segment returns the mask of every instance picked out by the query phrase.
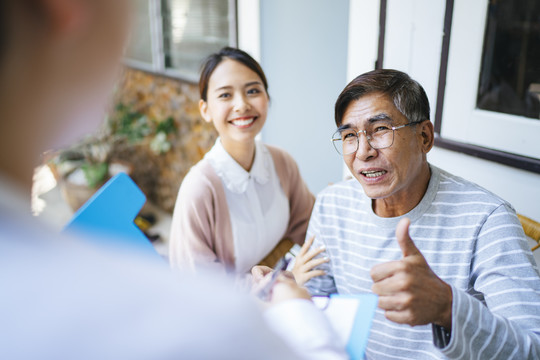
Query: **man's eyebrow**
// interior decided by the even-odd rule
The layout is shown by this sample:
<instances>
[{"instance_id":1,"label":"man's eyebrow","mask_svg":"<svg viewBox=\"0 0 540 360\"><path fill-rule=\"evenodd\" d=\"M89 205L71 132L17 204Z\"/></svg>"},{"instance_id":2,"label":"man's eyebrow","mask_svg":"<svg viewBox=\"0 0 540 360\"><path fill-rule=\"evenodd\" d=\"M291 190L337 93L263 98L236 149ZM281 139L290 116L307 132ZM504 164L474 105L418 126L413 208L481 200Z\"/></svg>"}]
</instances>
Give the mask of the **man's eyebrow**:
<instances>
[{"instance_id":1,"label":"man's eyebrow","mask_svg":"<svg viewBox=\"0 0 540 360\"><path fill-rule=\"evenodd\" d=\"M383 121L383 120L392 122L393 120L388 114L384 113L381 113L374 116L373 116L366 121L369 123L374 123L379 121ZM338 127L337 131L341 131L353 128L354 127L350 124L345 124L339 127Z\"/></svg>"},{"instance_id":2,"label":"man's eyebrow","mask_svg":"<svg viewBox=\"0 0 540 360\"><path fill-rule=\"evenodd\" d=\"M387 114L385 113L380 113L368 119L368 123L372 123L383 120L390 121L394 120Z\"/></svg>"}]
</instances>

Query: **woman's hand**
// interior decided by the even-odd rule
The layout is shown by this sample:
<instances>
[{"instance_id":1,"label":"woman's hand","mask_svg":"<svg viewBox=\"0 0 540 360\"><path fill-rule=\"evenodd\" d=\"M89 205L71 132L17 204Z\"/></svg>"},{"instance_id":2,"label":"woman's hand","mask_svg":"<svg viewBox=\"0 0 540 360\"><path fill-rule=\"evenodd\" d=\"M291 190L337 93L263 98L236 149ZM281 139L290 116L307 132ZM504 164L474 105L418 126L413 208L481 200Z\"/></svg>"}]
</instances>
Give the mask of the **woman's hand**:
<instances>
[{"instance_id":1,"label":"woman's hand","mask_svg":"<svg viewBox=\"0 0 540 360\"><path fill-rule=\"evenodd\" d=\"M312 270L316 267L329 261L329 257L315 258L315 257L325 251L325 247L323 246L317 249L310 250L315 237L311 237L305 242L296 258L293 270L294 277L298 285L302 286L313 277L325 275L325 271L321 270Z\"/></svg>"},{"instance_id":2,"label":"woman's hand","mask_svg":"<svg viewBox=\"0 0 540 360\"><path fill-rule=\"evenodd\" d=\"M281 275L278 279L272 290L272 294L270 302L273 305L289 300L296 299L304 299L311 300L311 296L307 290L296 283L295 280L287 276Z\"/></svg>"},{"instance_id":3,"label":"woman's hand","mask_svg":"<svg viewBox=\"0 0 540 360\"><path fill-rule=\"evenodd\" d=\"M270 274L275 270L267 266L261 265L255 265L251 270L252 280L251 278L252 283L252 287L258 287L268 276ZM281 276L287 277L292 280L296 279L291 271L283 271Z\"/></svg>"},{"instance_id":4,"label":"woman's hand","mask_svg":"<svg viewBox=\"0 0 540 360\"><path fill-rule=\"evenodd\" d=\"M254 284L258 284L259 283L263 280L265 276L274 271L273 270L273 269L267 266L261 265L255 265L251 270L252 279Z\"/></svg>"},{"instance_id":5,"label":"woman's hand","mask_svg":"<svg viewBox=\"0 0 540 360\"><path fill-rule=\"evenodd\" d=\"M253 276L253 280L251 292L254 295L266 306L273 305L280 302L292 299L311 299L311 297L306 289L297 284L293 275L292 272L284 271L279 274L269 293L269 296L261 300L259 297L260 292L273 280L272 277L274 270L266 266L257 266L252 269Z\"/></svg>"}]
</instances>

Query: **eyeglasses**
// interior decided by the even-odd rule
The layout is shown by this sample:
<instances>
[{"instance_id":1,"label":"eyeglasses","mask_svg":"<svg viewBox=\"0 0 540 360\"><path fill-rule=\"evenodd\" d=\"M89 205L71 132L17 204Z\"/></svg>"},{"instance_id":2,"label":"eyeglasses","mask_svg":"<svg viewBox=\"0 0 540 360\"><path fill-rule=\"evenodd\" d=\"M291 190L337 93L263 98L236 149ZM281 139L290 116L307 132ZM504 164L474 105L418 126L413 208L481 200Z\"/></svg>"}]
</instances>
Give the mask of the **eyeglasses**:
<instances>
[{"instance_id":1,"label":"eyeglasses","mask_svg":"<svg viewBox=\"0 0 540 360\"><path fill-rule=\"evenodd\" d=\"M397 130L424 122L422 121L418 121L394 127L387 123L376 122L370 125L365 129L360 131L350 128L339 128L334 134L331 140L337 152L341 155L350 155L358 151L360 134L363 133L366 137L368 144L374 149L384 149L392 146L394 141L394 132Z\"/></svg>"}]
</instances>

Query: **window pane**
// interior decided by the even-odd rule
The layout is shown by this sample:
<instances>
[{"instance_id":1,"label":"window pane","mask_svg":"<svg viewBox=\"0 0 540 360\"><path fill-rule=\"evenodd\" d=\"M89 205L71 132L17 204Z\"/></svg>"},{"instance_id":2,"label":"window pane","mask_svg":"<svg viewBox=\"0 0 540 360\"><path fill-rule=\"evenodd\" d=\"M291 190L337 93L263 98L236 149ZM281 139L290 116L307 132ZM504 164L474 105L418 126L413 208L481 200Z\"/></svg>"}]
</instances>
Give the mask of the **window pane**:
<instances>
[{"instance_id":1,"label":"window pane","mask_svg":"<svg viewBox=\"0 0 540 360\"><path fill-rule=\"evenodd\" d=\"M134 11L135 11L131 36L126 55L127 58L152 64L153 60L152 55L151 30L150 26L149 7L149 0L134 0Z\"/></svg>"},{"instance_id":2,"label":"window pane","mask_svg":"<svg viewBox=\"0 0 540 360\"><path fill-rule=\"evenodd\" d=\"M162 0L165 63L166 67L175 69L185 75L192 77L197 77L203 58L229 44L229 1L225 0Z\"/></svg>"},{"instance_id":3,"label":"window pane","mask_svg":"<svg viewBox=\"0 0 540 360\"><path fill-rule=\"evenodd\" d=\"M478 108L493 111L529 117L539 119L540 113L540 0L489 0L488 13L477 102Z\"/></svg>"}]
</instances>

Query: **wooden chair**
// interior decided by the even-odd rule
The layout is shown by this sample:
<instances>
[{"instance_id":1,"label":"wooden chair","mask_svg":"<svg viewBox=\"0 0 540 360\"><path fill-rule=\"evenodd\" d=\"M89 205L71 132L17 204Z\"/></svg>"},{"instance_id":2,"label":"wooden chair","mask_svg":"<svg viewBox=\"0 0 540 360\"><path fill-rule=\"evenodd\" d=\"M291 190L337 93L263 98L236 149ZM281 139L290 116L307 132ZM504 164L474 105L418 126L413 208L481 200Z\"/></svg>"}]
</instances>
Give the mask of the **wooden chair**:
<instances>
[{"instance_id":1,"label":"wooden chair","mask_svg":"<svg viewBox=\"0 0 540 360\"><path fill-rule=\"evenodd\" d=\"M537 222L529 218L522 215L518 214L518 217L523 227L525 234L529 237L533 239L537 244L530 250L534 251L539 248L540 248L540 223Z\"/></svg>"},{"instance_id":2,"label":"wooden chair","mask_svg":"<svg viewBox=\"0 0 540 360\"><path fill-rule=\"evenodd\" d=\"M277 263L295 244L289 239L282 239L276 246L258 265L264 265L273 268Z\"/></svg>"}]
</instances>

